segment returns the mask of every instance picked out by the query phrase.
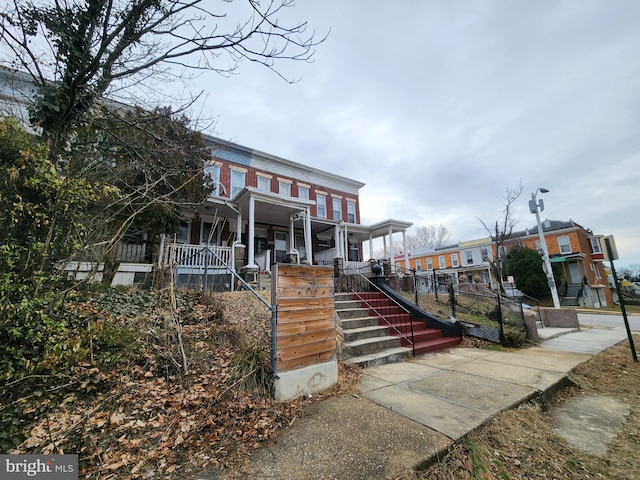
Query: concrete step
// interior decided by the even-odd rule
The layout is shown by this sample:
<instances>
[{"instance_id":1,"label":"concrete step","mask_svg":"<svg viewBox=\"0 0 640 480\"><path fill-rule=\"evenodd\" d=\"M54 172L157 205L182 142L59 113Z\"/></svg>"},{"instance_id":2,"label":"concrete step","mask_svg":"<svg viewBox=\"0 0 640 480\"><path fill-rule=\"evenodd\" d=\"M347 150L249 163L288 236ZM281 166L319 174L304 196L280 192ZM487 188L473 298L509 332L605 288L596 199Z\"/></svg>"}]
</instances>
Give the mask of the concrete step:
<instances>
[{"instance_id":1,"label":"concrete step","mask_svg":"<svg viewBox=\"0 0 640 480\"><path fill-rule=\"evenodd\" d=\"M392 336L387 334L386 336L362 339L350 342L345 342L343 345L343 355L348 358L370 354L390 348L401 347L401 340L399 336Z\"/></svg>"},{"instance_id":2,"label":"concrete step","mask_svg":"<svg viewBox=\"0 0 640 480\"><path fill-rule=\"evenodd\" d=\"M336 313L339 317L342 320L367 317L371 316L368 309L364 308L347 308L345 309L336 309Z\"/></svg>"},{"instance_id":3,"label":"concrete step","mask_svg":"<svg viewBox=\"0 0 640 480\"><path fill-rule=\"evenodd\" d=\"M395 347L386 349L372 353L351 357L345 360L344 362L358 365L364 367L404 361L412 356L412 350L405 347Z\"/></svg>"},{"instance_id":4,"label":"concrete step","mask_svg":"<svg viewBox=\"0 0 640 480\"><path fill-rule=\"evenodd\" d=\"M348 343L366 339L373 338L389 336L389 330L387 327L376 325L371 326L367 326L358 328L343 329L344 340Z\"/></svg>"},{"instance_id":5,"label":"concrete step","mask_svg":"<svg viewBox=\"0 0 640 480\"><path fill-rule=\"evenodd\" d=\"M342 310L358 308L362 308L361 302L356 300L335 300L335 309L338 310Z\"/></svg>"},{"instance_id":6,"label":"concrete step","mask_svg":"<svg viewBox=\"0 0 640 480\"><path fill-rule=\"evenodd\" d=\"M380 326L379 319L378 317L370 316L365 317L353 318L342 319L341 317L341 322L343 331L365 327L376 326Z\"/></svg>"}]
</instances>

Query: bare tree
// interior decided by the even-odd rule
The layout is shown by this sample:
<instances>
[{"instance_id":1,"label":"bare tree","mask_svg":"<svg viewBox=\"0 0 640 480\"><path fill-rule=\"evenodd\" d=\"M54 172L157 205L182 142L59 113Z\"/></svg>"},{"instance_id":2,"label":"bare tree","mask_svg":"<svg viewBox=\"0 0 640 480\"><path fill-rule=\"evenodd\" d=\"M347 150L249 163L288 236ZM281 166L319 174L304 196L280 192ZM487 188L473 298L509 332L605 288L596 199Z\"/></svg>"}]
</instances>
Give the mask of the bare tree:
<instances>
[{"instance_id":1,"label":"bare tree","mask_svg":"<svg viewBox=\"0 0 640 480\"><path fill-rule=\"evenodd\" d=\"M30 111L31 123L41 128L54 156L67 149L76 129L90 123L98 103L113 90L115 84L138 83L159 74L168 74L172 68L178 76L186 69L205 70L226 74L233 73L241 60L259 63L277 73L276 62L283 59L309 61L314 53L314 47L325 39L315 40L313 32L307 33L307 22L288 24L281 19L283 10L294 5L293 0L246 0L247 17L235 20L226 17L230 2L216 3L218 11L213 11L212 2L201 0L93 0L89 1L55 0L36 2L29 0L12 0L0 9L0 40L8 49L9 54L2 60L31 75L37 90L36 100Z\"/></svg>"},{"instance_id":2,"label":"bare tree","mask_svg":"<svg viewBox=\"0 0 640 480\"><path fill-rule=\"evenodd\" d=\"M434 248L443 246L450 238L450 233L446 227L440 224L441 225L433 225L417 227L415 235L419 244L419 245Z\"/></svg>"},{"instance_id":3,"label":"bare tree","mask_svg":"<svg viewBox=\"0 0 640 480\"><path fill-rule=\"evenodd\" d=\"M523 187L521 181L516 189L507 188L504 197L504 208L502 217L496 220L494 224L490 226L480 218L475 217L480 221L491 237L496 247L496 256L491 260L500 286L502 282L502 273L501 264L506 254L505 244L510 237L519 220L513 216L513 206L522 193Z\"/></svg>"}]
</instances>

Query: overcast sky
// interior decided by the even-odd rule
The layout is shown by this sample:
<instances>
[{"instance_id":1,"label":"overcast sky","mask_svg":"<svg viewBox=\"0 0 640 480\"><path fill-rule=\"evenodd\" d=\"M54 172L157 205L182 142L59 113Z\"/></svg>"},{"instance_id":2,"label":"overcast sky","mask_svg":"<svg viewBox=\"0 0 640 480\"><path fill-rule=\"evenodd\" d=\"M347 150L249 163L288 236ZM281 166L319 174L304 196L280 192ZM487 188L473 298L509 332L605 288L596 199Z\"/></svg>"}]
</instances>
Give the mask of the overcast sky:
<instances>
[{"instance_id":1,"label":"overcast sky","mask_svg":"<svg viewBox=\"0 0 640 480\"><path fill-rule=\"evenodd\" d=\"M506 188L525 187L515 209L519 229L535 226L535 216L528 212L528 201L538 186L548 188L542 219L573 220L597 234L614 235L621 258L615 265L621 267L640 263L640 3L636 0L521 0L432 0L428 1L328 0L298 0L288 15L308 23L321 36L330 30L329 38L317 48L313 63L281 64L282 73L302 80L291 86L265 68L245 62L234 76L227 79L213 73L201 75L191 87L206 91L197 114L216 118L213 134L234 142L367 183L360 195L362 223L369 224L390 218L412 222L416 226L445 225L453 242L479 238L487 234L479 218L492 225L502 214Z\"/></svg>"}]
</instances>

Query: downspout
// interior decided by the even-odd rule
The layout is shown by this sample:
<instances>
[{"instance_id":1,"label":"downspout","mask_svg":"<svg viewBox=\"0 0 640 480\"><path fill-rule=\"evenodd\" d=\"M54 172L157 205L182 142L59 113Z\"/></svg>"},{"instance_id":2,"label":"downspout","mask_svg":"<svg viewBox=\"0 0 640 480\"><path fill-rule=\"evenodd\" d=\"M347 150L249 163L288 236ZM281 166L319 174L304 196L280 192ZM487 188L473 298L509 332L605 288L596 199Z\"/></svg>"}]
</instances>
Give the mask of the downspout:
<instances>
[{"instance_id":1,"label":"downspout","mask_svg":"<svg viewBox=\"0 0 640 480\"><path fill-rule=\"evenodd\" d=\"M313 265L312 249L312 241L311 222L310 207L306 207L304 222L305 222L305 246L307 254L307 259L310 265Z\"/></svg>"}]
</instances>

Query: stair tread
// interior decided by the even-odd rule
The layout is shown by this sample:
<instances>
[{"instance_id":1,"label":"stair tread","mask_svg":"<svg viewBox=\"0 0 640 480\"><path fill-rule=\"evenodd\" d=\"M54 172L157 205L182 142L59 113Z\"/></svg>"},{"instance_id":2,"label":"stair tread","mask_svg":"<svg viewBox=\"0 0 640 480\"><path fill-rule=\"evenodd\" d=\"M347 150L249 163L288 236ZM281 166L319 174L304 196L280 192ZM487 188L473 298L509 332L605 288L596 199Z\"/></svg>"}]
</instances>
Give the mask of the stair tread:
<instances>
[{"instance_id":1,"label":"stair tread","mask_svg":"<svg viewBox=\"0 0 640 480\"><path fill-rule=\"evenodd\" d=\"M397 336L389 335L385 336L373 337L345 342L344 345L346 347L351 347L369 344L374 343L381 343L387 341L397 341L399 337Z\"/></svg>"},{"instance_id":2,"label":"stair tread","mask_svg":"<svg viewBox=\"0 0 640 480\"><path fill-rule=\"evenodd\" d=\"M410 356L411 352L411 349L406 347L396 347L382 350L377 352L349 358L345 360L346 363L363 364L376 363L381 360L394 355Z\"/></svg>"}]
</instances>

